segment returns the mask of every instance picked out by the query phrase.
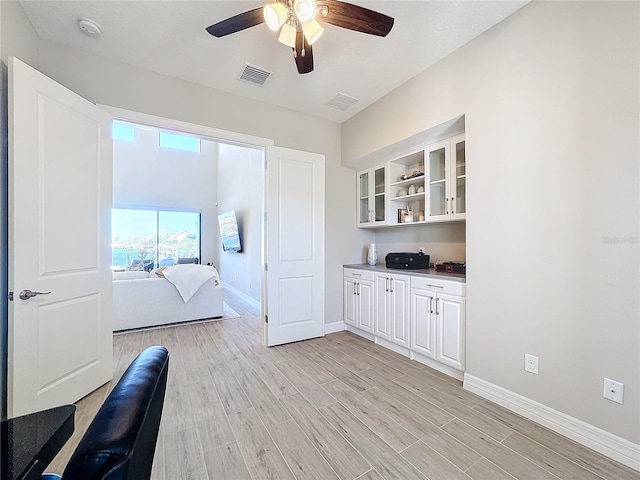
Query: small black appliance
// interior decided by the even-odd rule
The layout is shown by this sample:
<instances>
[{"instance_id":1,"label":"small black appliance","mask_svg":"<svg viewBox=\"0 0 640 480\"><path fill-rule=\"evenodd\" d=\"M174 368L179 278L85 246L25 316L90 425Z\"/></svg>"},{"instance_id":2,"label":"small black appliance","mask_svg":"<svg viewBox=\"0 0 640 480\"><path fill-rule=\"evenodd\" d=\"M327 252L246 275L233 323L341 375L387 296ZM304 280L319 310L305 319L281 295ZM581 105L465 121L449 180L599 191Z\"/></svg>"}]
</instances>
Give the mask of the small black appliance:
<instances>
[{"instance_id":1,"label":"small black appliance","mask_svg":"<svg viewBox=\"0 0 640 480\"><path fill-rule=\"evenodd\" d=\"M400 253L390 253L386 255L385 260L386 266L387 268L416 270L417 269L429 269L429 255L421 252L417 253L405 252Z\"/></svg>"}]
</instances>

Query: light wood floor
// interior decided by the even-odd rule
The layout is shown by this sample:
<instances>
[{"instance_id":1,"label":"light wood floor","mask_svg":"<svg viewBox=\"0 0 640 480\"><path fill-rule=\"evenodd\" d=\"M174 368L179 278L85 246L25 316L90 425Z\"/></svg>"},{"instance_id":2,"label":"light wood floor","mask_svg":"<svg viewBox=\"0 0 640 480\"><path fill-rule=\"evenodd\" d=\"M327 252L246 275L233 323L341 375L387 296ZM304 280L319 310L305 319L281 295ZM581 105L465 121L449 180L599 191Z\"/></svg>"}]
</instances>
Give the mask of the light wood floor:
<instances>
[{"instance_id":1,"label":"light wood floor","mask_svg":"<svg viewBox=\"0 0 640 480\"><path fill-rule=\"evenodd\" d=\"M370 479L491 480L512 479L639 480L640 474L462 389L457 381L345 331L321 338L273 348L262 347L258 312L227 292L224 298L242 317L114 336L115 382L134 357L148 345L163 344L170 350L169 378L152 479L174 480L193 479ZM78 403L75 434L48 470L60 473L74 448L111 387L111 382Z\"/></svg>"}]
</instances>

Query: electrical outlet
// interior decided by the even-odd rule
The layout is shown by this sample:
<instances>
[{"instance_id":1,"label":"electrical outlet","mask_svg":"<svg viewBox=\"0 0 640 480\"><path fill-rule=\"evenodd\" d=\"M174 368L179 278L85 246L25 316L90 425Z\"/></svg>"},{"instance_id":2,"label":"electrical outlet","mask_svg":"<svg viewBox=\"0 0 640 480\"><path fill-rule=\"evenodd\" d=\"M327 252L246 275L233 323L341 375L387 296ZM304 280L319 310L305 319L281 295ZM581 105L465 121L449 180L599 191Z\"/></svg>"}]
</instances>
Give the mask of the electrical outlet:
<instances>
[{"instance_id":1,"label":"electrical outlet","mask_svg":"<svg viewBox=\"0 0 640 480\"><path fill-rule=\"evenodd\" d=\"M615 402L623 405L624 384L604 377L604 381L603 396L604 398Z\"/></svg>"},{"instance_id":2,"label":"electrical outlet","mask_svg":"<svg viewBox=\"0 0 640 480\"><path fill-rule=\"evenodd\" d=\"M532 373L537 375L539 373L538 368L538 357L529 354L525 354L525 360L524 367L525 371Z\"/></svg>"}]
</instances>

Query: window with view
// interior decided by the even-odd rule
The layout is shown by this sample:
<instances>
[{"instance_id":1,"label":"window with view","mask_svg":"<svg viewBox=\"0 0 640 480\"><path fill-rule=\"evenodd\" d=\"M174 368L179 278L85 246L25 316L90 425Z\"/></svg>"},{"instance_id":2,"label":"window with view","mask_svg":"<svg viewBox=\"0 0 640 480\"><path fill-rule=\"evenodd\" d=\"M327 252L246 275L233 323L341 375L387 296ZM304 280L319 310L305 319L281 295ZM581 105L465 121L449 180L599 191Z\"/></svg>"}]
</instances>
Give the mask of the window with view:
<instances>
[{"instance_id":1,"label":"window with view","mask_svg":"<svg viewBox=\"0 0 640 480\"><path fill-rule=\"evenodd\" d=\"M180 258L200 258L200 213L191 211L179 211L113 208L112 213L112 267L113 271L128 270L150 270L157 267L175 265Z\"/></svg>"}]
</instances>

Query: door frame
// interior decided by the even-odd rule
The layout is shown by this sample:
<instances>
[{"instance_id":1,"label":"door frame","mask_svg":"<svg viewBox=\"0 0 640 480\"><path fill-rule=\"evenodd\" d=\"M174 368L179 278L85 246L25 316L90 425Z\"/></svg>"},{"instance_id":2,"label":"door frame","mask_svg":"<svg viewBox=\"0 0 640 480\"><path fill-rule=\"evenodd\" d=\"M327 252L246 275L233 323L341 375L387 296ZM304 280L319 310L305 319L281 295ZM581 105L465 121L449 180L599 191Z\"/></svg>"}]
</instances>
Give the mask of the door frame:
<instances>
[{"instance_id":1,"label":"door frame","mask_svg":"<svg viewBox=\"0 0 640 480\"><path fill-rule=\"evenodd\" d=\"M265 211L267 186L266 165L268 158L268 147L275 146L275 141L271 139L230 131L215 128L202 125L133 111L101 104L96 105L111 115L115 121L120 121L199 136L215 142L262 150L263 166L263 201L261 207L262 226L261 231L262 265L263 271L266 261L266 236ZM267 326L265 322L266 314L266 296L267 280L263 275L261 298L262 344L267 345Z\"/></svg>"}]
</instances>

